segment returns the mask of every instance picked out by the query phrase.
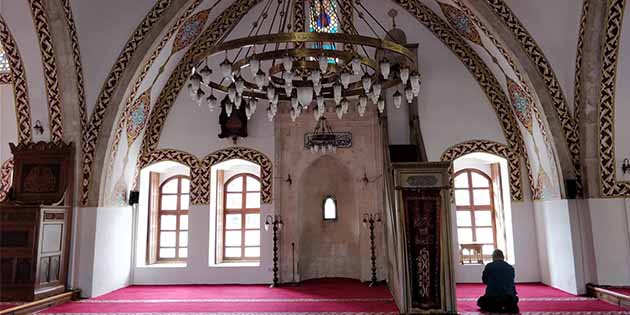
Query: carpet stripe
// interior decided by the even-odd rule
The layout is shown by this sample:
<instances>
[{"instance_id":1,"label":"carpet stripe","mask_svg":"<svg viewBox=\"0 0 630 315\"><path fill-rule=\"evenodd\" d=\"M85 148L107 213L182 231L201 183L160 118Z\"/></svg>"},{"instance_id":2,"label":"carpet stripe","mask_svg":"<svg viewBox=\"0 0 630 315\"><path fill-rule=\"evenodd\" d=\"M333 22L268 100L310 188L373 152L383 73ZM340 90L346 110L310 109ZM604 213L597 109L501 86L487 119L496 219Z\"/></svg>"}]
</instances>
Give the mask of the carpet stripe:
<instances>
[{"instance_id":1,"label":"carpet stripe","mask_svg":"<svg viewBox=\"0 0 630 315\"><path fill-rule=\"evenodd\" d=\"M399 312L116 312L100 313L96 312L82 313L77 313L71 312L65 313L52 313L46 312L46 314L65 315L399 315Z\"/></svg>"},{"instance_id":2,"label":"carpet stripe","mask_svg":"<svg viewBox=\"0 0 630 315\"><path fill-rule=\"evenodd\" d=\"M565 312L561 311L557 312L556 310L552 312L520 312L519 315L626 315L630 314L630 311L571 311ZM478 312L460 312L459 315L492 315L496 314L499 315L503 315L506 313L500 313Z\"/></svg>"},{"instance_id":3,"label":"carpet stripe","mask_svg":"<svg viewBox=\"0 0 630 315\"><path fill-rule=\"evenodd\" d=\"M597 298L589 297L538 297L520 298L519 296L519 303L522 302L528 302L551 301L570 301L568 302L575 301L593 301L597 300ZM477 301L478 298L470 298L466 297L468 298L457 298L457 301L468 302L473 301Z\"/></svg>"},{"instance_id":4,"label":"carpet stripe","mask_svg":"<svg viewBox=\"0 0 630 315\"><path fill-rule=\"evenodd\" d=\"M226 303L230 302L255 303L290 303L313 302L394 302L393 298L302 298L284 299L280 298L278 299L144 299L140 300L136 299L124 299L110 300L112 299L105 300L91 299L78 301L78 303L86 303L90 304L95 303Z\"/></svg>"}]
</instances>

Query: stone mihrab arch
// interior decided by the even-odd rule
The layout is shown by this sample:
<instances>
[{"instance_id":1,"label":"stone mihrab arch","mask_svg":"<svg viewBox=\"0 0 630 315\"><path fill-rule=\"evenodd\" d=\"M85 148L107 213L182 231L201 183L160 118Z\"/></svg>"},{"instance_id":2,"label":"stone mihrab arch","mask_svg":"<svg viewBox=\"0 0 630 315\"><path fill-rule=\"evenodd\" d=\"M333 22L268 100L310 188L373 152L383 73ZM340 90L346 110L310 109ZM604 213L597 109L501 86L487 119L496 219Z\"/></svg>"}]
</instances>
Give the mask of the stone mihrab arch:
<instances>
[{"instance_id":1,"label":"stone mihrab arch","mask_svg":"<svg viewBox=\"0 0 630 315\"><path fill-rule=\"evenodd\" d=\"M512 200L517 201L522 201L523 199L522 183L521 170L519 156L507 146L497 142L486 140L471 140L450 147L442 154L441 159L443 161L453 161L458 158L471 153L480 152L490 153L505 158L508 162L508 169L510 189ZM451 164L449 172L451 177L450 179L451 185L453 181L453 165Z\"/></svg>"},{"instance_id":2,"label":"stone mihrab arch","mask_svg":"<svg viewBox=\"0 0 630 315\"><path fill-rule=\"evenodd\" d=\"M14 89L14 96L18 133L18 139L20 143L28 142L32 140L31 127L31 115L25 70L20 55L17 45L5 21L0 14L0 39L8 59L11 71Z\"/></svg>"}]
</instances>

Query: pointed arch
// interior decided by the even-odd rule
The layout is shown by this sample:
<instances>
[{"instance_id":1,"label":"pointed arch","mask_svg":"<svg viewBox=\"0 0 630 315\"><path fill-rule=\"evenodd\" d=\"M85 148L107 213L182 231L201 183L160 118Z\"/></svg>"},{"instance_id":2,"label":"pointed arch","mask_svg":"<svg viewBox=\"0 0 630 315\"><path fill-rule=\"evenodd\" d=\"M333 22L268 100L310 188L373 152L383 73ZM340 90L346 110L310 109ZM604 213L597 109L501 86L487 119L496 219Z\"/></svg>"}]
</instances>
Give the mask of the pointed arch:
<instances>
[{"instance_id":1,"label":"pointed arch","mask_svg":"<svg viewBox=\"0 0 630 315\"><path fill-rule=\"evenodd\" d=\"M518 155L507 146L497 142L486 140L472 140L457 144L448 148L441 156L441 160L447 162L451 162L458 158L471 153L480 152L488 153L505 158L508 162L508 170L512 200L517 201L523 201L522 180L520 162ZM454 177L453 174L453 166L452 162L449 168L451 186L452 186Z\"/></svg>"},{"instance_id":2,"label":"pointed arch","mask_svg":"<svg viewBox=\"0 0 630 315\"><path fill-rule=\"evenodd\" d=\"M260 166L261 194L261 201L268 204L272 202L272 186L273 172L272 161L264 154L254 149L243 147L231 147L225 149L219 150L209 154L200 162L204 169L204 174L209 174L211 167L216 164L233 159L240 159L251 162ZM207 204L210 198L210 187L209 176L203 176L207 177L203 183L207 185L207 189L204 190L204 199Z\"/></svg>"},{"instance_id":3,"label":"pointed arch","mask_svg":"<svg viewBox=\"0 0 630 315\"><path fill-rule=\"evenodd\" d=\"M14 88L14 95L16 111L18 131L18 137L20 143L30 142L32 138L31 129L31 115L28 90L27 86L25 69L16 43L6 23L0 14L0 39L8 59L11 71Z\"/></svg>"}]
</instances>

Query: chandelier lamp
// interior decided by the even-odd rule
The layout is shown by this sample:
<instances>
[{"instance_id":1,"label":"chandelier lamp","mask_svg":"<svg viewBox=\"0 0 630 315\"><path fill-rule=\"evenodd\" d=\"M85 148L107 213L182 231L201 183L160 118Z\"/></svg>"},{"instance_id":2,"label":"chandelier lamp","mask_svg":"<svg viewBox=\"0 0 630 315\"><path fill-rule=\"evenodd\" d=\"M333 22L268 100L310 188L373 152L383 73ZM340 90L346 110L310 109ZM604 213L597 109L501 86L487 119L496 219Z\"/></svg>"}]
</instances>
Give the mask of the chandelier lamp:
<instances>
[{"instance_id":1,"label":"chandelier lamp","mask_svg":"<svg viewBox=\"0 0 630 315\"><path fill-rule=\"evenodd\" d=\"M314 130L311 136L311 142L310 149L311 153L316 153L321 152L322 154L331 153L335 153L337 149L337 138L330 126L327 123L326 117L321 116L318 121Z\"/></svg>"},{"instance_id":2,"label":"chandelier lamp","mask_svg":"<svg viewBox=\"0 0 630 315\"><path fill-rule=\"evenodd\" d=\"M366 24L373 34L360 34L352 24L350 33L306 32L292 32L292 25L297 25L290 4L294 1L280 0L267 0L252 26L248 36L229 40L223 39L213 46L205 57L199 56L190 76L187 87L191 97L200 105L208 105L211 110L222 108L229 118L233 111L244 107L248 120L253 116L259 104L264 101L268 118L271 122L277 114L279 106L285 106L293 121L310 109L316 121L320 122L324 113L333 109L339 119L347 114L350 106L355 106L359 115L364 116L369 102L382 113L385 108L384 91L389 88L398 87L393 96L393 105L397 108L401 106L404 97L409 103L420 94L420 76L417 70L415 54L401 44L382 38L375 31L375 26L387 31L359 1L350 1L361 21ZM211 64L210 58L224 53L224 59L219 65ZM333 16L340 20L335 2ZM312 0L317 5L323 6L324 0ZM218 68L221 73L213 74L212 69ZM317 19L332 18L318 15ZM319 12L325 12L321 6Z\"/></svg>"}]
</instances>

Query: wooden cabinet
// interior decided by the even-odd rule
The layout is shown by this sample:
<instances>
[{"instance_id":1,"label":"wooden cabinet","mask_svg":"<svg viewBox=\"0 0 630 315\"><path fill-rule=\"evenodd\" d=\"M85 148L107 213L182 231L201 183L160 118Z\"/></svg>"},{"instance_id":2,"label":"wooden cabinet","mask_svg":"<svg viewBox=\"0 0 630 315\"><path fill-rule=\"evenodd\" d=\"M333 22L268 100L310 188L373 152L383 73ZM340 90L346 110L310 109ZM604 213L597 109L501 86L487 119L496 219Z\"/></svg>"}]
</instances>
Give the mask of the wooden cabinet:
<instances>
[{"instance_id":1,"label":"wooden cabinet","mask_svg":"<svg viewBox=\"0 0 630 315\"><path fill-rule=\"evenodd\" d=\"M66 281L68 258L68 245L71 217L71 207L14 205L0 204L0 273L0 298L5 301L31 301L64 292L66 288Z\"/></svg>"},{"instance_id":2,"label":"wooden cabinet","mask_svg":"<svg viewBox=\"0 0 630 315\"><path fill-rule=\"evenodd\" d=\"M74 148L72 144L39 142L33 143L10 144L15 164L11 190L9 194L9 199L0 204L0 301L31 301L64 292L66 287L72 217L72 191L74 160Z\"/></svg>"}]
</instances>

